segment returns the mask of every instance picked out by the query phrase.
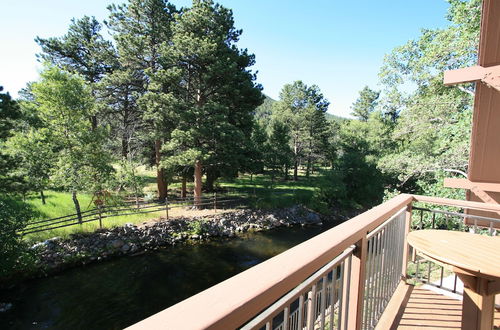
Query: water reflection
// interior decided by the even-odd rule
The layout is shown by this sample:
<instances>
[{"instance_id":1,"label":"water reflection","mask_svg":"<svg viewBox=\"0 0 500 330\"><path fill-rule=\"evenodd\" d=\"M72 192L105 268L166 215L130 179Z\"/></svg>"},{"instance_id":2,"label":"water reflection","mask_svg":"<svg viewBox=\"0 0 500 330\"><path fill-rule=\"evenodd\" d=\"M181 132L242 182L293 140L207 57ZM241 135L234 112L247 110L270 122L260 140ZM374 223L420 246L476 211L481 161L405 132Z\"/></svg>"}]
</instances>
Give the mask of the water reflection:
<instances>
[{"instance_id":1,"label":"water reflection","mask_svg":"<svg viewBox=\"0 0 500 330\"><path fill-rule=\"evenodd\" d=\"M238 239L217 241L190 246L181 245L134 257L122 258L67 271L53 277L28 281L10 290L0 292L0 302L13 302L13 308L7 312L0 314L0 329L120 329L143 319L238 273L326 230L328 226L320 227L276 229L265 233L247 234Z\"/></svg>"}]
</instances>

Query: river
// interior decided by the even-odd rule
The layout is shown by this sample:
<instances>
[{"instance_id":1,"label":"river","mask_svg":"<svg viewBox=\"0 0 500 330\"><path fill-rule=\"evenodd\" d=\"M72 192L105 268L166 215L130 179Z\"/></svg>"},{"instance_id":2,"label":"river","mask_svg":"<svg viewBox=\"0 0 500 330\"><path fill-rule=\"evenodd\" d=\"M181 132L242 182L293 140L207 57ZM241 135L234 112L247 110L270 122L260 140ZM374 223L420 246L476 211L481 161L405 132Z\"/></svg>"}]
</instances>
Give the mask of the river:
<instances>
[{"instance_id":1,"label":"river","mask_svg":"<svg viewBox=\"0 0 500 330\"><path fill-rule=\"evenodd\" d=\"M27 281L8 290L0 291L0 302L9 302L13 304L12 308L6 312L0 313L0 329L121 329L145 318L290 248L328 229L330 225L302 228L280 228L258 233L248 233L236 239L214 241L192 245L180 245L146 253L138 256L118 258L104 262L91 264L84 267L71 269L50 277Z\"/></svg>"}]
</instances>

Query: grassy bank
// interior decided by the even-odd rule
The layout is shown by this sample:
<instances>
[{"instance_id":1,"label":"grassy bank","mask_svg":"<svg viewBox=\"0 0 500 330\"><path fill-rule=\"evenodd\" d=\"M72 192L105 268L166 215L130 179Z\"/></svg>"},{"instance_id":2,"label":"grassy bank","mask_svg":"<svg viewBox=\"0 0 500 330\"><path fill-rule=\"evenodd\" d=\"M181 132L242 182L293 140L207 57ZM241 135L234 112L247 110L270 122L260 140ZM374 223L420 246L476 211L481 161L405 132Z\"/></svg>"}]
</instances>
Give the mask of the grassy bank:
<instances>
[{"instance_id":1,"label":"grassy bank","mask_svg":"<svg viewBox=\"0 0 500 330\"><path fill-rule=\"evenodd\" d=\"M299 204L303 204L314 209L314 192L318 188L323 177L319 172L307 178L302 175L297 181L274 178L267 174L250 175L245 174L233 179L218 179L217 186L220 190L224 191L224 195L236 196L245 198L244 204L251 207L262 209L279 208ZM76 213L70 192L46 191L46 204L42 204L39 195L28 196L26 200L33 208L36 214L34 221L64 216ZM74 233L94 231L99 228L99 221L94 221L77 225L26 235L27 239L35 241L42 240L55 236L64 237ZM103 219L103 227L110 228L128 223L136 224L165 215L164 211L116 216ZM141 168L139 172L145 182L144 195L156 196L156 187L155 172ZM78 194L82 212L95 208L90 194ZM180 182L175 182L169 185L169 193L173 196L180 196ZM193 191L193 183L188 183L188 191ZM182 212L180 208L178 213Z\"/></svg>"}]
</instances>

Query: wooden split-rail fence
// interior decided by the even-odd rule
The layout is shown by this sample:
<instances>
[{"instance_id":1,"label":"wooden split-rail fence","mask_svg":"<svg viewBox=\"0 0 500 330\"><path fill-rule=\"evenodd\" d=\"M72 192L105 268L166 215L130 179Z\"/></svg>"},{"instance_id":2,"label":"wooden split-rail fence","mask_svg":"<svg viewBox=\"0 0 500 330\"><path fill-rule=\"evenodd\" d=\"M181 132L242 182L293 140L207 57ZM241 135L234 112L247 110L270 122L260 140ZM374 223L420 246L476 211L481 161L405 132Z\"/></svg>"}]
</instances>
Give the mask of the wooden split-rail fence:
<instances>
[{"instance_id":1,"label":"wooden split-rail fence","mask_svg":"<svg viewBox=\"0 0 500 330\"><path fill-rule=\"evenodd\" d=\"M228 196L215 194L210 197L201 197L198 201L193 197L171 199L167 198L163 201L156 200L152 201L126 201L118 205L99 205L95 208L82 212L49 219L39 220L28 223L19 233L22 235L32 234L71 226L81 225L85 223L98 222L102 229L106 220L113 217L160 212L164 211L167 219L169 219L169 210L176 208L212 209L216 212L219 209L223 209L241 207L244 203L246 199L240 196Z\"/></svg>"}]
</instances>

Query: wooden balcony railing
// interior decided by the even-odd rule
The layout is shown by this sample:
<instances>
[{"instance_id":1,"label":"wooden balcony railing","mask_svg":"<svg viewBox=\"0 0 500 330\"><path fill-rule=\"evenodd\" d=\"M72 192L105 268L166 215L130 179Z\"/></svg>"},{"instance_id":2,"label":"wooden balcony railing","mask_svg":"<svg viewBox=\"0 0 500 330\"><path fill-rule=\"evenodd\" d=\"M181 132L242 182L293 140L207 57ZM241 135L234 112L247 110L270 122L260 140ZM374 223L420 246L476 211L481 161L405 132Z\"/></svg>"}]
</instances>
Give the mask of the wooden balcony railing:
<instances>
[{"instance_id":1,"label":"wooden balcony railing","mask_svg":"<svg viewBox=\"0 0 500 330\"><path fill-rule=\"evenodd\" d=\"M499 205L422 196L402 194L272 258L146 319L130 327L130 329L299 329L375 329L401 279L407 279L407 267L410 256L406 236L412 226L412 208L414 202L420 202L486 211L500 212Z\"/></svg>"}]
</instances>

